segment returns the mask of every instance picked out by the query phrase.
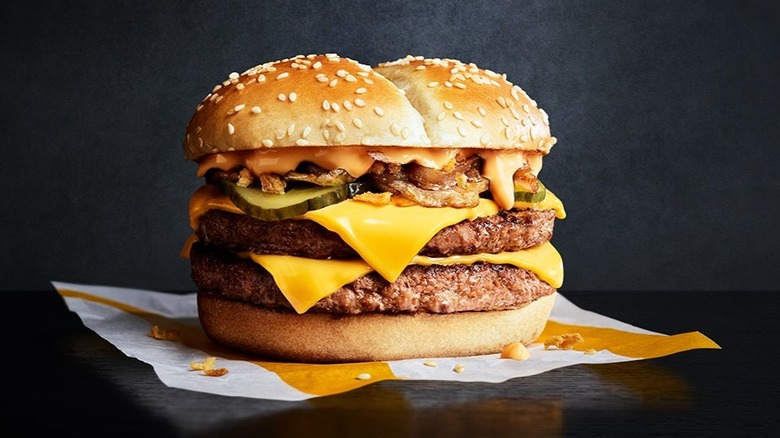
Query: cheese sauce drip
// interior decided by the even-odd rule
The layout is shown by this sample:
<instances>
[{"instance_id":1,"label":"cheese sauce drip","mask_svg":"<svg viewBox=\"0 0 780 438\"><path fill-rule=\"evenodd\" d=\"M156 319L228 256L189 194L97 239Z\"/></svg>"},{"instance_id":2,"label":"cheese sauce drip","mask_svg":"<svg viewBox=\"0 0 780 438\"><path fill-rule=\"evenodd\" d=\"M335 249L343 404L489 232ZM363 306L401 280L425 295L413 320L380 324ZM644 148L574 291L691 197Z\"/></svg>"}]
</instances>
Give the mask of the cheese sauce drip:
<instances>
[{"instance_id":1,"label":"cheese sauce drip","mask_svg":"<svg viewBox=\"0 0 780 438\"><path fill-rule=\"evenodd\" d=\"M392 162L403 164L413 162L429 168L442 169L454 158L459 151L467 155L476 154L484 160L483 175L490 180L490 191L499 208L506 210L511 209L514 203L514 190L513 175L519 168L528 165L534 175L538 175L542 165L542 154L519 150L389 147L344 146L346 147L293 147L260 149L207 155L198 161L198 176L203 177L210 168L229 170L239 167L245 167L255 174L268 173L284 174L295 169L303 161L311 162L325 169L343 168L352 176L357 178L365 174L373 164L374 160L369 153L380 153Z\"/></svg>"}]
</instances>

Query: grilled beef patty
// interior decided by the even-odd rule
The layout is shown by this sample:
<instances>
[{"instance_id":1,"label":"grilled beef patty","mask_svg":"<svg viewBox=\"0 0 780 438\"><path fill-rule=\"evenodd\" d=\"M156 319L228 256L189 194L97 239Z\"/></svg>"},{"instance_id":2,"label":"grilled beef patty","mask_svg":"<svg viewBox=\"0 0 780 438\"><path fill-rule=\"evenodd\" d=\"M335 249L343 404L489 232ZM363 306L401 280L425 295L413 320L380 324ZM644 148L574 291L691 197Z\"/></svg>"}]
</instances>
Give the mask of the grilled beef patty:
<instances>
[{"instance_id":1,"label":"grilled beef patty","mask_svg":"<svg viewBox=\"0 0 780 438\"><path fill-rule=\"evenodd\" d=\"M201 219L197 234L199 242L209 246L219 247L234 251L249 251L261 254L277 254L319 259L346 259L359 258L358 254L335 233L312 221L291 219L278 221L264 221L245 215L210 209ZM555 215L554 210L512 210L501 211L496 215L469 220L444 228L431 239L421 251L420 255L434 257L515 251L539 245L552 238Z\"/></svg>"},{"instance_id":2,"label":"grilled beef patty","mask_svg":"<svg viewBox=\"0 0 780 438\"><path fill-rule=\"evenodd\" d=\"M308 312L315 312L350 315L375 312L394 313L443 313L502 310L519 308L541 297L554 293L555 289L530 271L510 265L496 265L485 263L476 263L471 265L429 266L409 265L395 282L390 283L374 271L342 287L334 293L315 304ZM279 289L270 273L254 262L242 259L230 252L196 243L191 249L192 278L201 293L213 293L228 299L248 302L267 308L293 312L292 307Z\"/></svg>"}]
</instances>

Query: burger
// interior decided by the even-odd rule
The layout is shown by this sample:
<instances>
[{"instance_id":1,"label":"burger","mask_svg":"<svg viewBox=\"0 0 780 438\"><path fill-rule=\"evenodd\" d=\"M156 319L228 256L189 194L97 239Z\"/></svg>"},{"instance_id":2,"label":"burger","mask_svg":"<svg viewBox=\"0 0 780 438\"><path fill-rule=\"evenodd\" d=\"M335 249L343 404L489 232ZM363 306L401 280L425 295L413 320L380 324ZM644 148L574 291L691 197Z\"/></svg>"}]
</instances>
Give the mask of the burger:
<instances>
[{"instance_id":1,"label":"burger","mask_svg":"<svg viewBox=\"0 0 780 438\"><path fill-rule=\"evenodd\" d=\"M188 211L193 232L181 252L190 261L192 281L197 288L198 315L204 332L214 343L258 357L297 362L330 363L494 354L510 343L530 344L541 334L564 276L561 257L550 243L555 219L566 217L562 203L538 178L543 159L557 140L550 135L548 116L526 93L503 75L455 60L409 56L372 67L336 54L317 54L268 62L231 75L203 98L187 126L183 147L186 159L194 161L203 184L192 195Z\"/></svg>"}]
</instances>

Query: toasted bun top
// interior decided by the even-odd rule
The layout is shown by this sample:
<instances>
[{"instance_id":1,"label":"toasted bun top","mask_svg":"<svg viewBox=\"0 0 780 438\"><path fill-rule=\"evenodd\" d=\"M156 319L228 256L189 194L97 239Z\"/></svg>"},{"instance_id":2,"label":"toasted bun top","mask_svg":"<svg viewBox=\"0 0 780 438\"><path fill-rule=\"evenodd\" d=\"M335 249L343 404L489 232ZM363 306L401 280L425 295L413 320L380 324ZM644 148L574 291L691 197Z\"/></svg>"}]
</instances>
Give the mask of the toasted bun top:
<instances>
[{"instance_id":1,"label":"toasted bun top","mask_svg":"<svg viewBox=\"0 0 780 438\"><path fill-rule=\"evenodd\" d=\"M424 119L426 130L432 144L439 146L517 149L547 153L557 140L550 133L548 115L519 87L506 80L506 76L452 59L427 59L420 56L409 56L398 60L380 64L374 69L405 91L406 96Z\"/></svg>"},{"instance_id":2,"label":"toasted bun top","mask_svg":"<svg viewBox=\"0 0 780 438\"><path fill-rule=\"evenodd\" d=\"M279 147L343 145L424 146L430 145L421 117L397 87L366 65L334 54L300 56L258 65L242 73L231 73L226 81L217 85L202 101L187 127L184 147L186 159L194 159L213 153Z\"/></svg>"},{"instance_id":3,"label":"toasted bun top","mask_svg":"<svg viewBox=\"0 0 780 438\"><path fill-rule=\"evenodd\" d=\"M505 76L451 59L428 59L410 56L395 61L382 63L374 69L351 59L332 54L295 57L258 65L240 74L234 72L203 99L187 126L184 144L185 158L192 160L214 153L271 148L365 145L427 147L456 147L527 150L547 154L556 141L550 134L548 116L524 91L506 80Z\"/></svg>"}]
</instances>

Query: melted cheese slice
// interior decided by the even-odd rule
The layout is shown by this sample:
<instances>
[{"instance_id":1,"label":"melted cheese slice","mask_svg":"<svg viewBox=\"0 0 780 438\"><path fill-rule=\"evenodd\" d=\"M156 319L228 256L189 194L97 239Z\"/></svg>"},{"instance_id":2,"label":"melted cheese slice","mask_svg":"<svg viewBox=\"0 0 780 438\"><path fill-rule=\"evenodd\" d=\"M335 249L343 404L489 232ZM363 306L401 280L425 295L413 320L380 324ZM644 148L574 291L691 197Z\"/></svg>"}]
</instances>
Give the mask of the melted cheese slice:
<instances>
[{"instance_id":1,"label":"melted cheese slice","mask_svg":"<svg viewBox=\"0 0 780 438\"><path fill-rule=\"evenodd\" d=\"M271 273L280 290L298 313L304 313L320 300L330 295L343 286L374 270L364 260L318 260L291 256L248 254L250 258ZM513 265L533 272L557 290L563 283L563 263L560 255L551 243L547 242L539 246L515 252L507 252L496 254L480 254L464 256L436 257L414 256L410 263L428 266L435 265L472 264L478 262Z\"/></svg>"},{"instance_id":2,"label":"melted cheese slice","mask_svg":"<svg viewBox=\"0 0 780 438\"><path fill-rule=\"evenodd\" d=\"M499 208L492 201L482 200L476 208L430 208L418 206L398 207L394 205L377 205L357 201L349 200L320 209L307 212L302 217L316 222L339 235L350 246L375 270L387 280L391 282L395 281L412 259L438 231L450 225L469 219L496 214Z\"/></svg>"}]
</instances>

